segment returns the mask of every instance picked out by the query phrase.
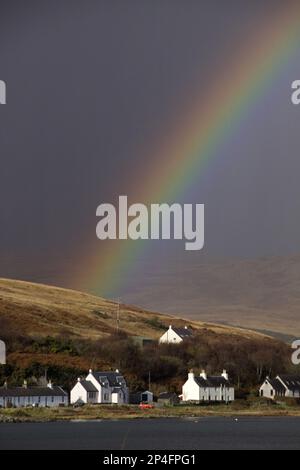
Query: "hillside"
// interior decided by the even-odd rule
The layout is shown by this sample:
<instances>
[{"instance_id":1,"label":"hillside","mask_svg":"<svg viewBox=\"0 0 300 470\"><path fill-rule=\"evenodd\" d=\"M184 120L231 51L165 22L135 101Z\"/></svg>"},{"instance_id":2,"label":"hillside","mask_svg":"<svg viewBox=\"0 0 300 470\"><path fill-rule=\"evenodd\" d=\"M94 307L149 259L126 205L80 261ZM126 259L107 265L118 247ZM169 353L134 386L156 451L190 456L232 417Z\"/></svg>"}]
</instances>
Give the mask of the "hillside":
<instances>
[{"instance_id":1,"label":"hillside","mask_svg":"<svg viewBox=\"0 0 300 470\"><path fill-rule=\"evenodd\" d=\"M13 332L31 337L40 336L54 336L64 334L83 339L96 339L100 337L104 337L116 332L118 309L118 304L89 294L66 289L14 280L0 279L0 321L5 322L6 327L11 328ZM235 335L242 338L262 338L263 336L257 333L242 329L202 322L186 320L143 310L135 307L121 304L119 308L119 329L132 336L139 335L155 339L159 337L164 329L171 323L177 326L182 326L187 323L196 329L207 329L215 333L225 335Z\"/></svg>"},{"instance_id":2,"label":"hillside","mask_svg":"<svg viewBox=\"0 0 300 470\"><path fill-rule=\"evenodd\" d=\"M147 308L180 315L182 311L189 318L195 320L215 322L253 329L262 330L287 335L294 338L300 336L300 255L284 257L269 257L257 259L234 259L209 261L202 261L189 257L187 262L184 256L177 255L174 266L168 265L168 269L164 271L163 266L148 266L148 279L142 280L146 288L134 285L124 297L124 301L129 301Z\"/></svg>"},{"instance_id":3,"label":"hillside","mask_svg":"<svg viewBox=\"0 0 300 470\"><path fill-rule=\"evenodd\" d=\"M153 389L158 392L168 389L179 391L188 369L203 367L215 372L228 367L233 378L240 381L246 386L250 386L261 380L263 374L270 370L279 371L285 370L289 353L288 346L265 335L251 331L232 327L182 319L143 310L127 305L119 305L119 330L117 335L117 324L118 304L101 298L75 291L14 280L0 279L0 336L7 344L7 366L0 368L0 383L6 381L19 385L24 379L35 380L47 374L54 381L70 388L78 376L84 374L90 367L104 370L118 367L125 373L132 388L147 387L150 370ZM177 326L190 325L194 330L194 336L187 342L183 342L180 346L164 345L158 348L156 341L143 349L134 337L141 336L157 340L170 323Z\"/></svg>"}]
</instances>

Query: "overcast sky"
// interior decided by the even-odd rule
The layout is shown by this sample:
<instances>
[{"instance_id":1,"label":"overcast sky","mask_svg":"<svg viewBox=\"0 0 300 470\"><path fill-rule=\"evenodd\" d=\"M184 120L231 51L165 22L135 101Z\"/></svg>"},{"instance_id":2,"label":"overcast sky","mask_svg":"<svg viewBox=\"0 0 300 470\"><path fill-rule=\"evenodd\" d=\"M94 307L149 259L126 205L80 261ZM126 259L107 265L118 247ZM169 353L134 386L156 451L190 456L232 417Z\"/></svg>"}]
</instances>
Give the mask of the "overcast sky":
<instances>
[{"instance_id":1,"label":"overcast sky","mask_svg":"<svg viewBox=\"0 0 300 470\"><path fill-rule=\"evenodd\" d=\"M119 194L127 194L132 191L133 177L146 180L148 175L142 172L143 162L150 158L148 149L159 141L190 98L189 90L198 87L203 96L210 87L212 77L228 63L239 47L263 22L268 23L270 12L281 7L282 1L255 0L244 2L233 0L86 0L35 0L0 0L0 79L7 81L7 106L0 106L0 218L0 276L27 279L72 287L72 269L80 269L81 252L95 241L95 209L102 202L115 202ZM299 252L300 227L299 142L300 107L292 107L290 100L290 86L292 81L300 77L300 48L280 73L272 79L263 100L246 114L244 121L213 161L178 202L197 202L206 204L206 243L204 252L195 254L198 258L272 256ZM178 244L157 243L151 246L151 262L158 267L163 253L164 271L178 249ZM147 278L142 268L138 270L141 289ZM190 257L183 253L180 263L189 263ZM105 244L99 243L99 250L105 250Z\"/></svg>"}]
</instances>

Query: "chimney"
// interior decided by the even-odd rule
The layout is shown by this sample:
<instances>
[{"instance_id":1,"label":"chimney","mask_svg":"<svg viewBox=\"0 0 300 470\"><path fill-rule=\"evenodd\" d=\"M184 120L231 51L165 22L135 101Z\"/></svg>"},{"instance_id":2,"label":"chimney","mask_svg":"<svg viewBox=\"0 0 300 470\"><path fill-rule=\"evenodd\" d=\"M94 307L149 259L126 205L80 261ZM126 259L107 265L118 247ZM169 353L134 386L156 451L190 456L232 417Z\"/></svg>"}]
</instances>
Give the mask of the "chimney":
<instances>
[{"instance_id":1,"label":"chimney","mask_svg":"<svg viewBox=\"0 0 300 470\"><path fill-rule=\"evenodd\" d=\"M188 374L188 379L194 379L194 374L193 369L191 369Z\"/></svg>"},{"instance_id":2,"label":"chimney","mask_svg":"<svg viewBox=\"0 0 300 470\"><path fill-rule=\"evenodd\" d=\"M200 377L201 377L205 380L207 380L207 375L205 371L206 370L202 370L201 375L200 373Z\"/></svg>"},{"instance_id":3,"label":"chimney","mask_svg":"<svg viewBox=\"0 0 300 470\"><path fill-rule=\"evenodd\" d=\"M93 373L92 369L89 369L89 374L92 374Z\"/></svg>"},{"instance_id":4,"label":"chimney","mask_svg":"<svg viewBox=\"0 0 300 470\"><path fill-rule=\"evenodd\" d=\"M187 331L188 327L187 324L186 326L185 324L184 329L186 329Z\"/></svg>"},{"instance_id":5,"label":"chimney","mask_svg":"<svg viewBox=\"0 0 300 470\"><path fill-rule=\"evenodd\" d=\"M6 380L4 383L4 388L7 389L8 388L8 384Z\"/></svg>"},{"instance_id":6,"label":"chimney","mask_svg":"<svg viewBox=\"0 0 300 470\"><path fill-rule=\"evenodd\" d=\"M47 385L48 388L53 389L53 385L51 380L50 379Z\"/></svg>"},{"instance_id":7,"label":"chimney","mask_svg":"<svg viewBox=\"0 0 300 470\"><path fill-rule=\"evenodd\" d=\"M224 380L227 380L228 382L229 379L227 371L224 369L222 373L222 377L226 379Z\"/></svg>"},{"instance_id":8,"label":"chimney","mask_svg":"<svg viewBox=\"0 0 300 470\"><path fill-rule=\"evenodd\" d=\"M169 325L169 329L172 329L172 325Z\"/></svg>"},{"instance_id":9,"label":"chimney","mask_svg":"<svg viewBox=\"0 0 300 470\"><path fill-rule=\"evenodd\" d=\"M117 370L114 372L119 373L119 369L115 369Z\"/></svg>"},{"instance_id":10,"label":"chimney","mask_svg":"<svg viewBox=\"0 0 300 470\"><path fill-rule=\"evenodd\" d=\"M23 388L27 389L27 382L25 379L23 383Z\"/></svg>"},{"instance_id":11,"label":"chimney","mask_svg":"<svg viewBox=\"0 0 300 470\"><path fill-rule=\"evenodd\" d=\"M78 376L77 382L81 383L79 382L81 382L81 378L79 377Z\"/></svg>"}]
</instances>

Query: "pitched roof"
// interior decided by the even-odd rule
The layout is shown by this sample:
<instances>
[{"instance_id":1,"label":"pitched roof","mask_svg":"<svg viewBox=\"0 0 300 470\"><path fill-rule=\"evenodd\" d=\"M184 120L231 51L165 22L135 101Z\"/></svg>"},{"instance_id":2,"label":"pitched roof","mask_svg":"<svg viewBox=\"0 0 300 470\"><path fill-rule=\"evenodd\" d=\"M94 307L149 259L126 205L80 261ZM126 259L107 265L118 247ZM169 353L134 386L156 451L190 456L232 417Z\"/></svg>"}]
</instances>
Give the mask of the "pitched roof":
<instances>
[{"instance_id":1,"label":"pitched roof","mask_svg":"<svg viewBox=\"0 0 300 470\"><path fill-rule=\"evenodd\" d=\"M281 380L288 389L292 391L300 391L300 376L294 375L279 375L278 378L281 379Z\"/></svg>"},{"instance_id":2,"label":"pitched roof","mask_svg":"<svg viewBox=\"0 0 300 470\"><path fill-rule=\"evenodd\" d=\"M175 392L163 392L158 395L158 399L167 399L178 398L178 397Z\"/></svg>"},{"instance_id":3,"label":"pitched roof","mask_svg":"<svg viewBox=\"0 0 300 470\"><path fill-rule=\"evenodd\" d=\"M49 397L56 396L67 396L67 394L62 388L57 386L53 386L52 388L48 387L26 387L28 388L22 387L0 387L0 397L32 397L45 396Z\"/></svg>"},{"instance_id":4,"label":"pitched roof","mask_svg":"<svg viewBox=\"0 0 300 470\"><path fill-rule=\"evenodd\" d=\"M93 385L91 381L83 380L81 380L80 383L84 388L87 392L96 392L98 391L96 387Z\"/></svg>"},{"instance_id":5,"label":"pitched roof","mask_svg":"<svg viewBox=\"0 0 300 470\"><path fill-rule=\"evenodd\" d=\"M282 383L281 383L279 379L273 379L267 378L266 380L268 381L274 390L278 393L284 393L286 390Z\"/></svg>"},{"instance_id":6,"label":"pitched roof","mask_svg":"<svg viewBox=\"0 0 300 470\"><path fill-rule=\"evenodd\" d=\"M120 382L125 382L125 380L121 373L109 371L110 372L92 372L93 375L100 384L101 384L106 378L108 382L110 387L118 387L120 386Z\"/></svg>"},{"instance_id":7,"label":"pitched roof","mask_svg":"<svg viewBox=\"0 0 300 470\"><path fill-rule=\"evenodd\" d=\"M179 336L183 339L184 338L191 337L193 335L193 331L190 329L186 328L182 328L172 327L172 330Z\"/></svg>"},{"instance_id":8,"label":"pitched roof","mask_svg":"<svg viewBox=\"0 0 300 470\"><path fill-rule=\"evenodd\" d=\"M227 380L222 376L207 376L207 377L206 381L203 377L199 376L195 376L194 379L199 386L203 388L209 388L207 387L213 388L217 388L221 386L231 387L231 385L228 380Z\"/></svg>"}]
</instances>

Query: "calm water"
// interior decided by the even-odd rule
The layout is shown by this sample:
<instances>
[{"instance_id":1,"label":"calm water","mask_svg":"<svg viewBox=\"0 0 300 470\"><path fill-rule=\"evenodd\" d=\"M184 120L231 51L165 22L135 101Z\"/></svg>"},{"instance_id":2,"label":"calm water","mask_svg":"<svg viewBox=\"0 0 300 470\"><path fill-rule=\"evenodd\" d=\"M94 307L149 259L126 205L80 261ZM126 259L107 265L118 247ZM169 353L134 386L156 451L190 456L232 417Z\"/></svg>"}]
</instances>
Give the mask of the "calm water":
<instances>
[{"instance_id":1,"label":"calm water","mask_svg":"<svg viewBox=\"0 0 300 470\"><path fill-rule=\"evenodd\" d=\"M0 449L91 449L122 450L155 449L159 450L202 449L300 449L300 418L243 418L236 421L231 418L201 418L199 419L171 419L82 422L63 422L36 424L0 424Z\"/></svg>"}]
</instances>

